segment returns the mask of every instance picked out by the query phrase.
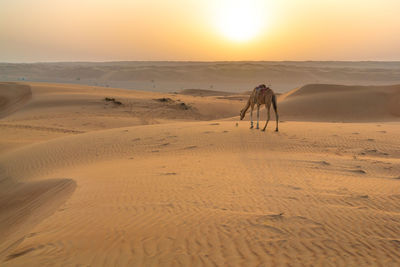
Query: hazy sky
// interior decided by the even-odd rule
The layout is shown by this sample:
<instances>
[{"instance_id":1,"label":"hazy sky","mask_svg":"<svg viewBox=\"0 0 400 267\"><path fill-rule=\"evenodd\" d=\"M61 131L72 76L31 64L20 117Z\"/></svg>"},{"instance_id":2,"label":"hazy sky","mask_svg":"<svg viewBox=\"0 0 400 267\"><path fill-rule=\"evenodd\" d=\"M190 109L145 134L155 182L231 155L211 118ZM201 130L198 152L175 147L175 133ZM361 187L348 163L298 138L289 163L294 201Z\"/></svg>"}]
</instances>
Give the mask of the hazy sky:
<instances>
[{"instance_id":1,"label":"hazy sky","mask_svg":"<svg viewBox=\"0 0 400 267\"><path fill-rule=\"evenodd\" d=\"M0 0L0 62L62 61L154 60L199 60L203 61L224 60L400 60L400 0Z\"/></svg>"}]
</instances>

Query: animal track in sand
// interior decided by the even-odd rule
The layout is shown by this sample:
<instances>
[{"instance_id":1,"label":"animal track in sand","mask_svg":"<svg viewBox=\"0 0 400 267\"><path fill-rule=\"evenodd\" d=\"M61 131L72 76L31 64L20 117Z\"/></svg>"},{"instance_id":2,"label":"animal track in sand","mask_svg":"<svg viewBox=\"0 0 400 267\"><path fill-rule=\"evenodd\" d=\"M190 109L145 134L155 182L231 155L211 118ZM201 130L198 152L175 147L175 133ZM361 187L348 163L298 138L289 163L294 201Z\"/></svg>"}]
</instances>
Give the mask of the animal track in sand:
<instances>
[{"instance_id":1,"label":"animal track in sand","mask_svg":"<svg viewBox=\"0 0 400 267\"><path fill-rule=\"evenodd\" d=\"M37 249L35 248L30 248L26 249L22 251L16 253L10 254L8 257L7 255L6 261L8 261L24 255L29 253Z\"/></svg>"},{"instance_id":2,"label":"animal track in sand","mask_svg":"<svg viewBox=\"0 0 400 267\"><path fill-rule=\"evenodd\" d=\"M394 240L389 241L398 247L399 249L400 247L400 240L396 239L392 239Z\"/></svg>"},{"instance_id":3,"label":"animal track in sand","mask_svg":"<svg viewBox=\"0 0 400 267\"><path fill-rule=\"evenodd\" d=\"M313 163L316 163L322 165L328 166L331 165L329 162L325 161L316 161Z\"/></svg>"},{"instance_id":4,"label":"animal track in sand","mask_svg":"<svg viewBox=\"0 0 400 267\"><path fill-rule=\"evenodd\" d=\"M364 149L363 151L358 154L362 155L373 154L378 155L389 156L389 153L383 152L381 152L376 149Z\"/></svg>"},{"instance_id":5,"label":"animal track in sand","mask_svg":"<svg viewBox=\"0 0 400 267\"><path fill-rule=\"evenodd\" d=\"M251 226L266 229L264 230L269 230L271 232L275 234L283 235L287 234L284 229L283 229L269 225L268 226L268 222L265 222L261 220L256 220L256 222L250 222Z\"/></svg>"},{"instance_id":6,"label":"animal track in sand","mask_svg":"<svg viewBox=\"0 0 400 267\"><path fill-rule=\"evenodd\" d=\"M331 164L329 162L325 161L321 161L307 160L298 160L298 162L301 162L314 164L326 166L330 166ZM317 167L313 167L318 169L320 168Z\"/></svg>"},{"instance_id":7,"label":"animal track in sand","mask_svg":"<svg viewBox=\"0 0 400 267\"><path fill-rule=\"evenodd\" d=\"M286 227L291 227L291 225L299 225L295 227L299 227L304 228L304 227L309 228L314 230L311 231L315 231L324 228L322 224L316 221L307 218L303 216L294 216L290 217L284 216L284 212L277 214L275 214L258 216L253 222L249 221L251 225L261 227L267 229L276 234L280 234L280 235L292 233L292 231Z\"/></svg>"},{"instance_id":8,"label":"animal track in sand","mask_svg":"<svg viewBox=\"0 0 400 267\"><path fill-rule=\"evenodd\" d=\"M279 220L283 219L284 212L282 212L278 214L265 215L259 218L260 219L278 220L279 218Z\"/></svg>"},{"instance_id":9,"label":"animal track in sand","mask_svg":"<svg viewBox=\"0 0 400 267\"><path fill-rule=\"evenodd\" d=\"M164 143L159 146L167 146L171 144L169 143Z\"/></svg>"},{"instance_id":10,"label":"animal track in sand","mask_svg":"<svg viewBox=\"0 0 400 267\"><path fill-rule=\"evenodd\" d=\"M366 171L365 171L361 169L356 169L354 170L346 170L349 172L357 173L362 174L366 174Z\"/></svg>"},{"instance_id":11,"label":"animal track in sand","mask_svg":"<svg viewBox=\"0 0 400 267\"><path fill-rule=\"evenodd\" d=\"M354 200L354 201L359 200L370 200L370 197L367 195L353 195L345 197L345 200L349 201ZM347 203L352 205L355 203Z\"/></svg>"},{"instance_id":12,"label":"animal track in sand","mask_svg":"<svg viewBox=\"0 0 400 267\"><path fill-rule=\"evenodd\" d=\"M289 185L281 185L284 186L293 190L302 190L302 188L300 187Z\"/></svg>"},{"instance_id":13,"label":"animal track in sand","mask_svg":"<svg viewBox=\"0 0 400 267\"><path fill-rule=\"evenodd\" d=\"M189 146L184 148L182 148L186 150L193 149L197 148L197 146Z\"/></svg>"}]
</instances>

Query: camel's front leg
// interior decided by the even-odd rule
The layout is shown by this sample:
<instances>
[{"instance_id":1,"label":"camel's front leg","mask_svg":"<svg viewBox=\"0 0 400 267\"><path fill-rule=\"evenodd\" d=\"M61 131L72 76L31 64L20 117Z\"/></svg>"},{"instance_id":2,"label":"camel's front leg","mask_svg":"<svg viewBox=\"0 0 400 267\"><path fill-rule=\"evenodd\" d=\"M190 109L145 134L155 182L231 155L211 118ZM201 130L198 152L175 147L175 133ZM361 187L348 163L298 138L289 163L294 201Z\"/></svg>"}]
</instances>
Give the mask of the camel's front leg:
<instances>
[{"instance_id":1,"label":"camel's front leg","mask_svg":"<svg viewBox=\"0 0 400 267\"><path fill-rule=\"evenodd\" d=\"M259 129L259 119L260 105L257 105L257 124L256 129Z\"/></svg>"},{"instance_id":2,"label":"camel's front leg","mask_svg":"<svg viewBox=\"0 0 400 267\"><path fill-rule=\"evenodd\" d=\"M251 108L250 114L250 118L251 124L250 129L253 129L253 121L252 117L253 111L253 105Z\"/></svg>"}]
</instances>

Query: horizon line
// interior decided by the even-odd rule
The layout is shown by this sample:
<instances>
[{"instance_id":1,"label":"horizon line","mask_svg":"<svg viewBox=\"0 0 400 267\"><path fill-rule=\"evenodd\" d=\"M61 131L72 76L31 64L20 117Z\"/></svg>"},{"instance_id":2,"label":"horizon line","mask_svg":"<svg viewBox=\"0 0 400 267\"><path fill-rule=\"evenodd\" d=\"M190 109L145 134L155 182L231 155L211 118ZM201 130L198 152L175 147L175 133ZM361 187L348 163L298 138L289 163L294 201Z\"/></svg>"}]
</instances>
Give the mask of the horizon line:
<instances>
[{"instance_id":1,"label":"horizon line","mask_svg":"<svg viewBox=\"0 0 400 267\"><path fill-rule=\"evenodd\" d=\"M58 63L124 63L133 62L144 63L148 62L161 63L223 63L228 62L232 63L253 62L297 62L301 63L310 62L333 62L356 63L366 63L370 62L393 63L400 63L400 59L398 60L111 60L89 61L85 60L81 61L80 60L74 61L34 61L18 62L0 61L0 64L35 64Z\"/></svg>"}]
</instances>

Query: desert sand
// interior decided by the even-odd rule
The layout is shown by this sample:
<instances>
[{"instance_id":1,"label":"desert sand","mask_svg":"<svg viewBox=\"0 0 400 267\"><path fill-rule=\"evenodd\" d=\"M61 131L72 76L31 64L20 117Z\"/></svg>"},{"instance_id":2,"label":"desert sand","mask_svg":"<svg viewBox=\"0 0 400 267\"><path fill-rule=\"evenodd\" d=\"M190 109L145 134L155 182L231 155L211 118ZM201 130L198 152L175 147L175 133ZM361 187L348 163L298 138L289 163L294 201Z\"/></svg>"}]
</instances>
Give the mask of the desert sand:
<instances>
[{"instance_id":1,"label":"desert sand","mask_svg":"<svg viewBox=\"0 0 400 267\"><path fill-rule=\"evenodd\" d=\"M250 130L248 121L239 121L238 115L247 98L246 94L217 92L202 90L187 90L180 93L160 93L79 85L24 82L0 84L0 266L305 266L399 266L400 260L400 86L352 86L313 84L299 87L279 96L280 132L275 132L273 120L265 132ZM266 119L263 107L261 119Z\"/></svg>"}]
</instances>

